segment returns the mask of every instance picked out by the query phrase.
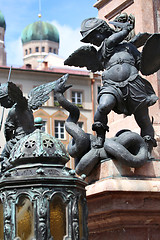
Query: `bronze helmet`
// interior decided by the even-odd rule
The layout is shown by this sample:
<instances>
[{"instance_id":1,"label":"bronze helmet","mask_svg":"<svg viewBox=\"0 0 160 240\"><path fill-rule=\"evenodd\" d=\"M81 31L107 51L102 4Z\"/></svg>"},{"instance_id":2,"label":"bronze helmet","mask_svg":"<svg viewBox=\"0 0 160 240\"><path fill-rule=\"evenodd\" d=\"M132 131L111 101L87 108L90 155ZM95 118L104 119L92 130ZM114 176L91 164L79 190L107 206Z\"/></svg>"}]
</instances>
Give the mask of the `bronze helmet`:
<instances>
[{"instance_id":1,"label":"bronze helmet","mask_svg":"<svg viewBox=\"0 0 160 240\"><path fill-rule=\"evenodd\" d=\"M83 21L81 25L81 30L80 32L83 38L82 37L81 41L87 43L89 42L87 38L89 34L99 27L99 26L104 25L108 28L108 30L112 31L112 30L106 22L107 21L105 21L101 19L96 18L92 17L94 18L88 18Z\"/></svg>"}]
</instances>

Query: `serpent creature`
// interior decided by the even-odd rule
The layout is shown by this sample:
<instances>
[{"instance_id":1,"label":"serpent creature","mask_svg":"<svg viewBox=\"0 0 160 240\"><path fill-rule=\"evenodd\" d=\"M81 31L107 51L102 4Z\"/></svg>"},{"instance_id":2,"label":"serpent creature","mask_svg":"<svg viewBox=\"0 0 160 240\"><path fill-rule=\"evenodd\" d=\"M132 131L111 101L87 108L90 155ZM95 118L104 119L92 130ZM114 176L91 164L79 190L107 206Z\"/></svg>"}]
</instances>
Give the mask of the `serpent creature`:
<instances>
[{"instance_id":1,"label":"serpent creature","mask_svg":"<svg viewBox=\"0 0 160 240\"><path fill-rule=\"evenodd\" d=\"M78 107L74 105L65 98L63 94L67 89L71 87L71 85L66 86L65 84L68 78L68 73L61 78L57 82L54 91L56 97L60 105L69 112L69 116L65 123L65 127L67 132L72 136L72 139L68 146L68 151L71 157L75 158L76 166L75 170L78 175L84 174L87 176L100 161L106 159L110 157L117 160L130 167L136 168L142 166L148 159L148 150L147 145L145 141L139 134L132 132L128 130L122 130L116 134L114 138L109 139L105 139L104 147L100 148L95 148L94 142L96 141L96 137L91 134L85 133L77 124L79 118L80 112Z\"/></svg>"}]
</instances>

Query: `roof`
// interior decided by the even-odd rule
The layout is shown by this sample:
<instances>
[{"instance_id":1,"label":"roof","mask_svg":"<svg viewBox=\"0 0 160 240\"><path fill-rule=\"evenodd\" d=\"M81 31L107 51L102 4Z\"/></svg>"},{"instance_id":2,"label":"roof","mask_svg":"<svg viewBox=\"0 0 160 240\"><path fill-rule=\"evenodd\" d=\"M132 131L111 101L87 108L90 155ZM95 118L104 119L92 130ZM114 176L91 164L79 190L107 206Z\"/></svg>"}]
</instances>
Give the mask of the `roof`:
<instances>
[{"instance_id":1,"label":"roof","mask_svg":"<svg viewBox=\"0 0 160 240\"><path fill-rule=\"evenodd\" d=\"M1 11L0 12L0 27L4 28L5 31L6 29L6 23L3 15Z\"/></svg>"},{"instance_id":2,"label":"roof","mask_svg":"<svg viewBox=\"0 0 160 240\"><path fill-rule=\"evenodd\" d=\"M21 38L23 44L29 42L33 40L48 40L59 43L59 33L57 29L54 25L47 22L42 21L38 21L33 23L32 23L25 27L22 33Z\"/></svg>"},{"instance_id":3,"label":"roof","mask_svg":"<svg viewBox=\"0 0 160 240\"><path fill-rule=\"evenodd\" d=\"M42 73L55 74L68 73L72 75L77 75L82 76L89 77L90 75L89 71L80 69L78 70L77 68L76 70L71 67L69 68L54 67L53 69L42 69L44 70L36 69L29 69L24 66L22 67L12 67L12 72L13 70L16 71L29 72ZM0 66L1 71L2 70L6 70L9 71L10 67L8 66Z\"/></svg>"}]
</instances>

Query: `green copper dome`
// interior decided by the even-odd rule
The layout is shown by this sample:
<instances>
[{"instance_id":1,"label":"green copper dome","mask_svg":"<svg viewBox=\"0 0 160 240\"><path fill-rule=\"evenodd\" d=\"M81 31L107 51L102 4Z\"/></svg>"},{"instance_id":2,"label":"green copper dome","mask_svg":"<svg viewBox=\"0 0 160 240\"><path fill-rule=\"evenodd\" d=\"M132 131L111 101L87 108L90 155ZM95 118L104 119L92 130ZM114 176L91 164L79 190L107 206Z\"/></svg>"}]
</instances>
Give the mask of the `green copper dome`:
<instances>
[{"instance_id":1,"label":"green copper dome","mask_svg":"<svg viewBox=\"0 0 160 240\"><path fill-rule=\"evenodd\" d=\"M40 21L36 21L38 22L35 22L26 26L22 33L21 39L23 44L33 40L48 40L53 41L58 43L59 41L59 34L57 28L53 25L47 22Z\"/></svg>"},{"instance_id":2,"label":"green copper dome","mask_svg":"<svg viewBox=\"0 0 160 240\"><path fill-rule=\"evenodd\" d=\"M3 15L1 11L0 12L0 27L4 28L5 31L6 29L6 23Z\"/></svg>"}]
</instances>

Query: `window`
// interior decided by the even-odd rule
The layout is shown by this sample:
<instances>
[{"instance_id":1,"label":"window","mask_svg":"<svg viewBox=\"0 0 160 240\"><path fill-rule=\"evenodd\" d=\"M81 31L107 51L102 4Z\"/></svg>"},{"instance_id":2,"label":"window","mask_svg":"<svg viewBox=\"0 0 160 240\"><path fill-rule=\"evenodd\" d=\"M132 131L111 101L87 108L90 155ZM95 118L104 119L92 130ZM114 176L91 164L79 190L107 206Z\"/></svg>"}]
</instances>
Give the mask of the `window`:
<instances>
[{"instance_id":1,"label":"window","mask_svg":"<svg viewBox=\"0 0 160 240\"><path fill-rule=\"evenodd\" d=\"M66 229L67 225L66 216L66 205L60 196L56 195L50 203L50 228L52 239L58 239L56 240L66 239Z\"/></svg>"},{"instance_id":2,"label":"window","mask_svg":"<svg viewBox=\"0 0 160 240\"><path fill-rule=\"evenodd\" d=\"M26 48L25 50L25 55L27 55L28 54L28 50Z\"/></svg>"},{"instance_id":3,"label":"window","mask_svg":"<svg viewBox=\"0 0 160 240\"><path fill-rule=\"evenodd\" d=\"M56 48L53 49L53 50L54 55L55 54L57 53Z\"/></svg>"},{"instance_id":4,"label":"window","mask_svg":"<svg viewBox=\"0 0 160 240\"><path fill-rule=\"evenodd\" d=\"M43 60L44 68L47 69L48 67L48 62L44 61Z\"/></svg>"},{"instance_id":5,"label":"window","mask_svg":"<svg viewBox=\"0 0 160 240\"><path fill-rule=\"evenodd\" d=\"M28 69L31 69L32 67L32 65L30 64L26 64L26 68Z\"/></svg>"},{"instance_id":6,"label":"window","mask_svg":"<svg viewBox=\"0 0 160 240\"><path fill-rule=\"evenodd\" d=\"M47 121L43 120L42 122L42 126L41 130L45 132L47 132L47 128L46 130L47 125Z\"/></svg>"},{"instance_id":7,"label":"window","mask_svg":"<svg viewBox=\"0 0 160 240\"><path fill-rule=\"evenodd\" d=\"M37 52L39 52L39 47L36 47L35 50Z\"/></svg>"},{"instance_id":8,"label":"window","mask_svg":"<svg viewBox=\"0 0 160 240\"><path fill-rule=\"evenodd\" d=\"M64 121L55 121L55 138L61 139L65 139L65 134Z\"/></svg>"},{"instance_id":9,"label":"window","mask_svg":"<svg viewBox=\"0 0 160 240\"><path fill-rule=\"evenodd\" d=\"M49 52L52 52L52 48L50 46L49 48Z\"/></svg>"},{"instance_id":10,"label":"window","mask_svg":"<svg viewBox=\"0 0 160 240\"><path fill-rule=\"evenodd\" d=\"M45 52L45 47L43 45L42 50L42 52Z\"/></svg>"},{"instance_id":11,"label":"window","mask_svg":"<svg viewBox=\"0 0 160 240\"><path fill-rule=\"evenodd\" d=\"M78 107L82 107L82 92L73 91L72 94L72 103L76 104Z\"/></svg>"},{"instance_id":12,"label":"window","mask_svg":"<svg viewBox=\"0 0 160 240\"><path fill-rule=\"evenodd\" d=\"M20 238L16 238L18 239L33 239L34 237L34 221L35 223L34 214L33 204L26 196L22 196L21 194L21 196L18 200L18 202L16 206L16 236Z\"/></svg>"},{"instance_id":13,"label":"window","mask_svg":"<svg viewBox=\"0 0 160 240\"><path fill-rule=\"evenodd\" d=\"M32 50L33 49L29 48L29 52L31 55L32 51Z\"/></svg>"}]
</instances>

